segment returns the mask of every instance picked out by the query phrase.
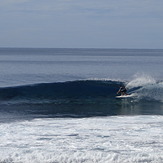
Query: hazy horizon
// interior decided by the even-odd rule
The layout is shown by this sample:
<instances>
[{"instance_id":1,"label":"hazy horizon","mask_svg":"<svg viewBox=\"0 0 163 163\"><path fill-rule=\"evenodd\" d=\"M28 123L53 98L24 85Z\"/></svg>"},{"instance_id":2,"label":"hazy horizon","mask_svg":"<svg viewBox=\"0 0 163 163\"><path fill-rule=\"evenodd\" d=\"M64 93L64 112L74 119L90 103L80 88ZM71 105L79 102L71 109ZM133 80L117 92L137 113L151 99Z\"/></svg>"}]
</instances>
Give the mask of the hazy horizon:
<instances>
[{"instance_id":1,"label":"hazy horizon","mask_svg":"<svg viewBox=\"0 0 163 163\"><path fill-rule=\"evenodd\" d=\"M0 19L1 23L0 32L0 47L27 48L90 48L123 49L163 49L162 41L163 35L162 28L163 30L163 20L162 22L163 12L162 8L163 4L163 1L159 0L156 1L152 0L119 0L115 1L109 0L85 0L81 1L67 0L49 0L45 1L41 0L40 1L24 0L2 0L0 3Z\"/></svg>"}]
</instances>

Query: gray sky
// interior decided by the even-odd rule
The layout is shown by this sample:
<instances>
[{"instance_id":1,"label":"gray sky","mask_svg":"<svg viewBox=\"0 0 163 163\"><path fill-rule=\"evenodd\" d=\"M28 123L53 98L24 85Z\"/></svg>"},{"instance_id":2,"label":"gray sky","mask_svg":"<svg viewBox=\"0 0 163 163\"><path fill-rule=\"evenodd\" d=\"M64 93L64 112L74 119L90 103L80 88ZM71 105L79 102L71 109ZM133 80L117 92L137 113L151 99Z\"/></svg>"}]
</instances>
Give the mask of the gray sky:
<instances>
[{"instance_id":1,"label":"gray sky","mask_svg":"<svg viewBox=\"0 0 163 163\"><path fill-rule=\"evenodd\" d=\"M0 47L41 47L64 48L163 48L163 0L0 0Z\"/></svg>"}]
</instances>

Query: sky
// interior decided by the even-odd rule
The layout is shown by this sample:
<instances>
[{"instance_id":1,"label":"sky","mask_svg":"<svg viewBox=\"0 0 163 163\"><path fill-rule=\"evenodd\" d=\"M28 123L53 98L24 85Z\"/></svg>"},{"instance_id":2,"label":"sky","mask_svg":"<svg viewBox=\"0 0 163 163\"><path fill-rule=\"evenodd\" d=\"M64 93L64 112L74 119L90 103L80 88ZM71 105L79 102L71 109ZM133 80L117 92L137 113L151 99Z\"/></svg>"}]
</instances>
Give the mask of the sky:
<instances>
[{"instance_id":1,"label":"sky","mask_svg":"<svg viewBox=\"0 0 163 163\"><path fill-rule=\"evenodd\" d=\"M60 48L142 48L163 49L163 0L0 0L0 47L25 47Z\"/></svg>"}]
</instances>

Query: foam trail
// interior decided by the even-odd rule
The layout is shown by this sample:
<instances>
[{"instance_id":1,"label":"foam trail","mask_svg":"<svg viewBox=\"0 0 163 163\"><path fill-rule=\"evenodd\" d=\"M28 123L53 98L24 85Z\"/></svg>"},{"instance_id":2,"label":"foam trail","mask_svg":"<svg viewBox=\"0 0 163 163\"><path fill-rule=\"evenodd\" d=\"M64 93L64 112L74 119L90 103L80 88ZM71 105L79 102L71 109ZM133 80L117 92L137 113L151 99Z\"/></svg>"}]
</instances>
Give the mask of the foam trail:
<instances>
[{"instance_id":1,"label":"foam trail","mask_svg":"<svg viewBox=\"0 0 163 163\"><path fill-rule=\"evenodd\" d=\"M163 84L161 83L156 83L158 84L153 84L147 85L139 89L137 92L139 94L139 98L143 98L151 100L155 100L163 102Z\"/></svg>"}]
</instances>

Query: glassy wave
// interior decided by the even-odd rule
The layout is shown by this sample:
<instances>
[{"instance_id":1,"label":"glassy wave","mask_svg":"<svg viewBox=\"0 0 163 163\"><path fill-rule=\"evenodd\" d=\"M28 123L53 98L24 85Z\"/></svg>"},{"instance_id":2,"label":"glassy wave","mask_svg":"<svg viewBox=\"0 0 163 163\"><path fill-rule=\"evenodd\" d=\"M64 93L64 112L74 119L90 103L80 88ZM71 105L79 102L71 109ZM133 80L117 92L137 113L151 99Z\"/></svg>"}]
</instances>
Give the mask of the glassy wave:
<instances>
[{"instance_id":1,"label":"glassy wave","mask_svg":"<svg viewBox=\"0 0 163 163\"><path fill-rule=\"evenodd\" d=\"M157 82L149 79L145 81L137 78L132 81L128 82L107 80L83 80L63 82L53 83L45 83L29 85L12 87L0 88L0 105L4 111L9 110L18 113L38 115L56 117L75 116L94 116L117 115L128 115L151 114L156 114L163 115L163 82ZM120 86L125 85L128 91L128 94L134 95L131 97L119 99L116 98L116 94Z\"/></svg>"}]
</instances>

